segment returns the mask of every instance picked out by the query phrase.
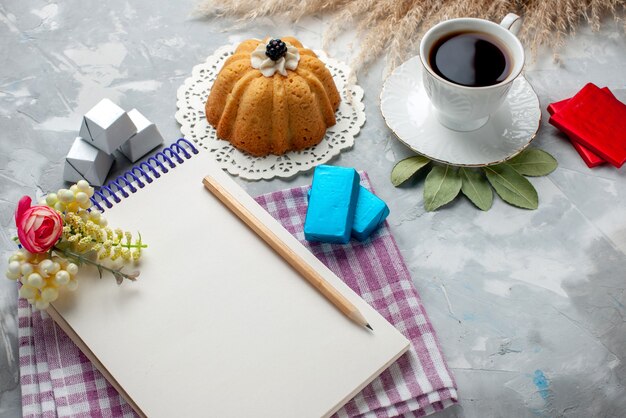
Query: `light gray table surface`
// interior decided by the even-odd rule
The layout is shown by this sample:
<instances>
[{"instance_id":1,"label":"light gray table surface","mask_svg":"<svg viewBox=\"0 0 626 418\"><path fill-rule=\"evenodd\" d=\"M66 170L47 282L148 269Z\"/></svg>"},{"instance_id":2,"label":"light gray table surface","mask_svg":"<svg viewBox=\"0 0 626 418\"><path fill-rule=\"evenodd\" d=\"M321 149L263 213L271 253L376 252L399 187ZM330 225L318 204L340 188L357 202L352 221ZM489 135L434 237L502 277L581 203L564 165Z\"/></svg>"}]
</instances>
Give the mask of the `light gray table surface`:
<instances>
[{"instance_id":1,"label":"light gray table surface","mask_svg":"<svg viewBox=\"0 0 626 418\"><path fill-rule=\"evenodd\" d=\"M366 122L353 148L331 162L368 171L374 187L391 209L389 223L439 337L444 352L459 387L460 403L437 415L441 417L626 417L626 294L626 172L608 166L588 169L564 136L547 123L546 104L572 95L588 81L610 88L620 99L626 100L626 39L621 24L608 20L601 32L595 34L583 26L561 51L557 62L549 51L541 50L535 60L529 61L525 74L540 97L543 118L535 144L557 157L560 167L548 177L531 179L539 194L540 206L536 211L517 210L497 199L489 212L480 212L463 198L432 214L423 210L422 183L395 189L388 180L394 162L411 154L387 129L380 114L378 97L382 84L383 59L358 78L365 91ZM180 136L175 118L176 91L195 66L223 44L268 34L295 34L309 46L320 47L327 16L291 25L282 19L262 19L253 24L235 28L230 21L191 18L194 1L129 1L87 2L75 0L59 2L4 0L0 7L0 267L4 272L13 244L15 206L21 195L39 196L62 187L63 159L77 133L82 115L100 99L107 96L128 110L135 107L156 123L168 142ZM21 415L16 320L16 284L2 277L0 287L0 417ZM254 182L238 181L252 195L310 183L311 172L290 179ZM329 47L330 56L344 58L349 51L348 42L342 39ZM130 167L128 160L118 157L111 175ZM546 376L547 388L542 388L536 377Z\"/></svg>"}]
</instances>

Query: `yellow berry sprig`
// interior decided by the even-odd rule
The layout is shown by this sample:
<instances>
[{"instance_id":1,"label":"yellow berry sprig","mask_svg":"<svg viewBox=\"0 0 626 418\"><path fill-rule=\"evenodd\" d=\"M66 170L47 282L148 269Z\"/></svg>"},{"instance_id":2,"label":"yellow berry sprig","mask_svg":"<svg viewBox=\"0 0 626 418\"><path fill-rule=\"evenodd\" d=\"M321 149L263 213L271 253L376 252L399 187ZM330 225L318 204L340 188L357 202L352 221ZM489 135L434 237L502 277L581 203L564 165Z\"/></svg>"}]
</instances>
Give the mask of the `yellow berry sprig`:
<instances>
[{"instance_id":1,"label":"yellow berry sprig","mask_svg":"<svg viewBox=\"0 0 626 418\"><path fill-rule=\"evenodd\" d=\"M19 293L20 297L27 299L32 305L41 310L47 309L49 303L57 299L61 288L66 288L71 291L77 288L76 274L78 273L78 266L64 258L56 256L50 257L49 253L32 254L23 249L18 249L9 259L8 269L6 274L9 279L18 280L22 283Z\"/></svg>"},{"instance_id":2,"label":"yellow berry sprig","mask_svg":"<svg viewBox=\"0 0 626 418\"><path fill-rule=\"evenodd\" d=\"M84 180L80 180L68 189L59 189L57 193L52 193L48 194L42 204L45 204L57 210L57 211L66 213L71 212L78 213L82 210L85 211L90 208L92 204L90 200L94 193L94 189L90 186L88 182Z\"/></svg>"}]
</instances>

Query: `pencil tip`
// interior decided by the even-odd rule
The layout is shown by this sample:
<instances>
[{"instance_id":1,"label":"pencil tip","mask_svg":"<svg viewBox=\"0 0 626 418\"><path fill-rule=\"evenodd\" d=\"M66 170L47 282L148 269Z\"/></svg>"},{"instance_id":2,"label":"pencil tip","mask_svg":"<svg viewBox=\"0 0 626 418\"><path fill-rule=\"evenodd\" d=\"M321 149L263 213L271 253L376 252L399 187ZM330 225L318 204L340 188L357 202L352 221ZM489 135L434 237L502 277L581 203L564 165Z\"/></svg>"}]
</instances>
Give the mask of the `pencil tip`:
<instances>
[{"instance_id":1,"label":"pencil tip","mask_svg":"<svg viewBox=\"0 0 626 418\"><path fill-rule=\"evenodd\" d=\"M372 332L373 330L373 329L370 325L369 323L367 324L366 325L367 329L368 327Z\"/></svg>"}]
</instances>

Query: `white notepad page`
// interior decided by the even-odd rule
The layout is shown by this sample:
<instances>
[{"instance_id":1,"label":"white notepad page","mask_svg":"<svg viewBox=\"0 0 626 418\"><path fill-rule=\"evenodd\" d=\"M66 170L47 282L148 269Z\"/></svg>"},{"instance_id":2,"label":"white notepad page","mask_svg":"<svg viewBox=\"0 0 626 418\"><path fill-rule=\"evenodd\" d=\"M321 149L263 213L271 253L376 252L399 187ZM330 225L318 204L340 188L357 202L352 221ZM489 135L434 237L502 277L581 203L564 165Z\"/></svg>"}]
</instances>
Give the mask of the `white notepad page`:
<instances>
[{"instance_id":1,"label":"white notepad page","mask_svg":"<svg viewBox=\"0 0 626 418\"><path fill-rule=\"evenodd\" d=\"M207 153L201 152L104 212L110 226L141 233L144 243L148 244L137 267L142 272L135 284L127 281L118 287L110 274L99 280L94 270L81 266L79 289L73 293L64 293L51 307L51 314L122 393L141 414L153 417L193 416L214 417L318 417L332 414L408 349L409 341L347 286L283 228L225 173L214 165ZM373 328L373 332L355 325L330 303L202 185L202 178L210 173L216 179L360 309Z\"/></svg>"}]
</instances>

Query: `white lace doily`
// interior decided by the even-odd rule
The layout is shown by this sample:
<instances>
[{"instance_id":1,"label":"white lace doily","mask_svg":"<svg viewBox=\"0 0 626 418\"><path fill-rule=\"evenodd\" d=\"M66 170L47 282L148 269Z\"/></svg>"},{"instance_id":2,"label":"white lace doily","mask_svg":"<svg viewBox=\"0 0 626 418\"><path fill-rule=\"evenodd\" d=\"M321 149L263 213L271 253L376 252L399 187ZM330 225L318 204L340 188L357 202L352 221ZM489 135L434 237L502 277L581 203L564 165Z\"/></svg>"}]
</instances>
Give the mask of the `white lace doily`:
<instances>
[{"instance_id":1,"label":"white lace doily","mask_svg":"<svg viewBox=\"0 0 626 418\"><path fill-rule=\"evenodd\" d=\"M350 68L345 64L329 57L322 51L314 51L327 66L341 95L341 103L335 115L337 123L328 129L324 138L318 145L299 151L289 152L281 156L271 155L263 157L254 157L235 148L230 142L218 139L215 130L207 121L205 115L205 105L212 85L225 60L234 53L237 45L228 45L220 48L203 63L195 66L191 75L177 91L177 105L176 120L180 123L182 136L208 150L223 169L234 175L250 180L269 179L276 177L289 177L327 162L343 150L353 146L354 140L365 120L362 87L347 84Z\"/></svg>"}]
</instances>

